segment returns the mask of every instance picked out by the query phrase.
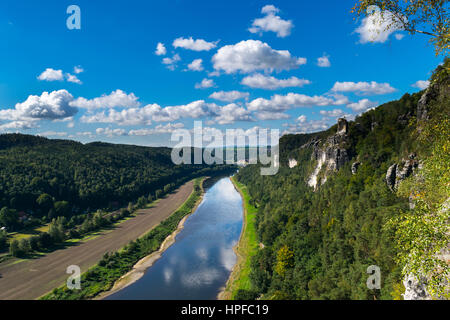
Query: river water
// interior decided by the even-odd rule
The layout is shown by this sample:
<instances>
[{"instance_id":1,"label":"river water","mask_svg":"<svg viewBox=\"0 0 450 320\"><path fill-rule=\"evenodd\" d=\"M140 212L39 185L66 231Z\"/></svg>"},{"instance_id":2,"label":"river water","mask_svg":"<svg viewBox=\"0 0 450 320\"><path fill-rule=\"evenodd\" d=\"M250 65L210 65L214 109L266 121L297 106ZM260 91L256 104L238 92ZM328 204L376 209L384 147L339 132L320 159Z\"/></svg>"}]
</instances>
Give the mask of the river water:
<instances>
[{"instance_id":1,"label":"river water","mask_svg":"<svg viewBox=\"0 0 450 320\"><path fill-rule=\"evenodd\" d=\"M187 299L198 300L209 300L216 299L219 292L224 287L233 267L236 262L236 256L233 249L239 239L242 227L243 219L242 199L228 177L219 180L206 190L203 200L194 213L186 220L183 230L176 236L176 242L163 253L161 258L154 263L152 267L148 269L144 276L136 282L105 299L109 300L183 300Z\"/></svg>"}]
</instances>

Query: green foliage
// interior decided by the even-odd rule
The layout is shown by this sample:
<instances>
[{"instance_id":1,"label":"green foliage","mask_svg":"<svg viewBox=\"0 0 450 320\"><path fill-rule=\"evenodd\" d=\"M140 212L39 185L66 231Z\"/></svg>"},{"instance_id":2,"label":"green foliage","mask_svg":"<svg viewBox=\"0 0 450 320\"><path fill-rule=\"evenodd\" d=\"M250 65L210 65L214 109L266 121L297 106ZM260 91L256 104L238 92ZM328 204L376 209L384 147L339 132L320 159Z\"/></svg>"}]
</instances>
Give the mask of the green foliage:
<instances>
[{"instance_id":1,"label":"green foliage","mask_svg":"<svg viewBox=\"0 0 450 320\"><path fill-rule=\"evenodd\" d=\"M7 207L3 207L0 211L0 226L5 227L10 231L12 231L19 225L19 221L17 213L15 210L8 209Z\"/></svg>"},{"instance_id":2,"label":"green foliage","mask_svg":"<svg viewBox=\"0 0 450 320\"><path fill-rule=\"evenodd\" d=\"M3 230L0 230L0 252L6 248L7 246L7 241L8 237L7 236L7 232Z\"/></svg>"},{"instance_id":3,"label":"green foliage","mask_svg":"<svg viewBox=\"0 0 450 320\"><path fill-rule=\"evenodd\" d=\"M397 259L399 264L404 266L403 275L413 274L418 279L425 277L427 281L427 291L434 297L450 297L448 286L450 282L450 266L442 254L447 249L450 242L450 229L448 224L450 220L450 95L447 94L430 103L428 112L431 118L420 123L420 135L416 138L426 146L421 153L423 167L418 174L403 182L399 187L398 194L404 197L410 197L414 204L414 209L406 211L400 211L398 215L391 219L387 227L395 231L395 238L398 251ZM444 65L436 70L432 78L432 83L446 90L450 84L450 60L446 59Z\"/></svg>"},{"instance_id":4,"label":"green foliage","mask_svg":"<svg viewBox=\"0 0 450 320\"><path fill-rule=\"evenodd\" d=\"M329 176L326 183L315 192L306 185L311 168L311 147L301 148L313 139L323 139L336 131L336 127L316 134L291 136L281 140L280 150L285 150L280 159L296 158L299 165L292 169L282 166L276 176L260 176L258 166L248 166L240 170L237 176L238 181L246 185L252 198L259 204L256 216L257 235L264 246L252 260L252 271L250 275L253 290L265 298L276 299L392 299L393 286L401 281L401 271L394 259L397 252L393 240L394 232L383 228L384 224L400 210L407 208L407 199L398 197L389 190L385 181L386 172L391 163L407 155L418 146L411 135L415 128L408 124L415 116L419 94L406 95L398 101L388 103L366 113L349 123L348 151L353 159L336 173ZM366 284L368 275L365 270L371 265L380 266L382 274L382 290L368 290ZM356 174L352 175L350 165L355 160L362 162Z\"/></svg>"},{"instance_id":5,"label":"green foliage","mask_svg":"<svg viewBox=\"0 0 450 320\"><path fill-rule=\"evenodd\" d=\"M87 299L93 298L99 294L112 288L113 284L123 275L130 271L135 264L141 259L159 249L163 241L171 234L175 231L180 221L187 215L191 213L197 202L201 197L203 190L197 187L188 199L178 210L143 237L131 242L120 251L113 253L107 253L98 264L82 275L81 280L82 290L70 290L65 286L54 290L43 298L45 300L64 300ZM202 179L196 179L195 186L199 186L202 183Z\"/></svg>"},{"instance_id":6,"label":"green foliage","mask_svg":"<svg viewBox=\"0 0 450 320\"><path fill-rule=\"evenodd\" d=\"M437 0L358 0L351 12L361 16L365 16L373 13L370 6L377 6L381 11L381 13L390 12L394 18L387 21L386 30L400 28L412 34L418 33L430 36L430 42L434 45L436 54L448 55L450 48L450 31L449 6L447 1Z\"/></svg>"}]
</instances>

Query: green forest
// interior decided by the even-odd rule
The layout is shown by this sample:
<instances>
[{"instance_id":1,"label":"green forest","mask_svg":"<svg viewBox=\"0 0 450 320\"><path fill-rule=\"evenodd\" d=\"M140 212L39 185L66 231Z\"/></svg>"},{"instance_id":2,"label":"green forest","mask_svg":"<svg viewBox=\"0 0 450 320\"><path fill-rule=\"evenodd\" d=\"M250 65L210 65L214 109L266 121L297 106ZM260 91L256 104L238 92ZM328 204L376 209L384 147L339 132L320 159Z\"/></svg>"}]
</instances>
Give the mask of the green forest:
<instances>
[{"instance_id":1,"label":"green forest","mask_svg":"<svg viewBox=\"0 0 450 320\"><path fill-rule=\"evenodd\" d=\"M448 244L448 211L438 210L449 197L449 160L450 62L447 58L444 64L436 69L432 78L425 110L417 107L424 91L411 95L406 93L400 100L387 103L365 113L348 123L347 139L342 147L347 151L349 159L340 169L328 174L326 182L315 191L306 184L317 162L312 158L314 142L336 134L337 126L315 134L283 136L280 142L281 169L276 176L261 176L258 165L250 165L239 171L236 179L248 187L253 204L258 208L256 219L258 240L263 246L251 260L252 270L250 274L252 289L239 294L236 298L249 297L269 299L401 299L405 289L402 280L406 272L430 274L435 284L450 276L448 266L433 257ZM420 175L411 176L400 184L399 190L390 190L385 179L390 165L417 158L423 167ZM366 283L368 278L367 269L371 264L381 268L381 289L368 289ZM290 158L296 159L299 164L291 169L287 165ZM416 209L410 210L410 197L415 199ZM353 174L352 166L356 161L359 165ZM433 261L426 270L424 261Z\"/></svg>"},{"instance_id":2,"label":"green forest","mask_svg":"<svg viewBox=\"0 0 450 320\"><path fill-rule=\"evenodd\" d=\"M140 208L174 190L182 184L196 177L220 174L234 169L230 166L174 165L171 159L171 148L154 148L126 145L116 145L98 142L84 144L67 140L52 140L36 136L17 134L0 135L0 229L0 252L8 249L8 233L16 231L30 230L38 226L50 223L49 232L42 232L32 238L11 241L10 252L13 256L23 256L32 251L42 251L62 242L66 239L77 238L87 233L112 224L130 215L135 209Z\"/></svg>"}]
</instances>

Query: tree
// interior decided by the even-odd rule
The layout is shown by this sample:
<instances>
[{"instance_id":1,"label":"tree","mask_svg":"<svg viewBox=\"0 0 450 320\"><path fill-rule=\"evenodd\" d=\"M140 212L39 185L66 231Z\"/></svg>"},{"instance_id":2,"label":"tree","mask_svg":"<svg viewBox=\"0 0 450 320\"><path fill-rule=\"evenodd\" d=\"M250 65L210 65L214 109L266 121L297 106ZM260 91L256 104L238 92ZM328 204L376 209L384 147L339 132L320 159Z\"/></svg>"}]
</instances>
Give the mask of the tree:
<instances>
[{"instance_id":1,"label":"tree","mask_svg":"<svg viewBox=\"0 0 450 320\"><path fill-rule=\"evenodd\" d=\"M46 215L53 206L53 200L51 196L45 193L42 193L36 200L36 202L41 210Z\"/></svg>"},{"instance_id":2,"label":"tree","mask_svg":"<svg viewBox=\"0 0 450 320\"><path fill-rule=\"evenodd\" d=\"M17 240L13 240L10 244L10 254L15 257L19 257L22 256L22 252L20 250L19 246L19 242Z\"/></svg>"},{"instance_id":3,"label":"tree","mask_svg":"<svg viewBox=\"0 0 450 320\"><path fill-rule=\"evenodd\" d=\"M434 44L436 55L442 54L447 55L450 48L450 37L449 6L448 1L444 0L358 0L352 10L357 16L364 16L379 13L386 24L386 30L403 30L413 34L419 33L425 35L430 36L430 42Z\"/></svg>"},{"instance_id":4,"label":"tree","mask_svg":"<svg viewBox=\"0 0 450 320\"><path fill-rule=\"evenodd\" d=\"M51 237L54 242L56 243L60 243L64 241L65 239L65 232L62 219L58 218L59 219L54 219L51 224L50 224L48 233Z\"/></svg>"},{"instance_id":5,"label":"tree","mask_svg":"<svg viewBox=\"0 0 450 320\"><path fill-rule=\"evenodd\" d=\"M0 251L6 247L7 241L7 234L4 230L0 230Z\"/></svg>"},{"instance_id":6,"label":"tree","mask_svg":"<svg viewBox=\"0 0 450 320\"><path fill-rule=\"evenodd\" d=\"M3 207L0 211L0 226L3 226L9 229L9 228L14 229L17 225L19 223L18 216L15 210L8 209L7 207Z\"/></svg>"}]
</instances>

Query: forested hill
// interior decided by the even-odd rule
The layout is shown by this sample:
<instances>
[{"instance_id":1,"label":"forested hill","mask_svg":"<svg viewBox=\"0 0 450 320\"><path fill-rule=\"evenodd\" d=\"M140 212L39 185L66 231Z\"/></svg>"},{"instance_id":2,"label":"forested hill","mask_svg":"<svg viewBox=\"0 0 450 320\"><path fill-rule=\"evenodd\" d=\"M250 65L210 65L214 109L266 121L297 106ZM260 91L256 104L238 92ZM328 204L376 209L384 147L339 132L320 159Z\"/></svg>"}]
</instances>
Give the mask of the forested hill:
<instances>
[{"instance_id":1,"label":"forested hill","mask_svg":"<svg viewBox=\"0 0 450 320\"><path fill-rule=\"evenodd\" d=\"M9 230L19 229L17 215L24 211L27 218L45 218L50 219L60 216L70 217L87 209L110 208L127 205L129 201L136 201L138 197L155 198L161 194L171 190L178 184L199 175L211 173L224 168L186 165L175 166L172 162L170 148L155 148L125 145L116 145L98 142L86 144L65 140L52 140L41 137L17 134L0 134L0 209L5 207L14 219L3 218L1 226L7 226Z\"/></svg>"},{"instance_id":2,"label":"forested hill","mask_svg":"<svg viewBox=\"0 0 450 320\"><path fill-rule=\"evenodd\" d=\"M439 210L449 196L449 167L450 61L446 60L434 73L428 90L413 94L406 94L399 100L384 104L348 122L340 118L338 124L323 132L305 135L286 135L280 141L280 172L274 176L261 176L258 166L248 166L238 172L237 179L248 187L252 200L258 208L256 227L261 249L252 259L251 292L241 292L242 297L255 296L270 299L401 299L405 290L402 271L448 270L448 264L423 266L448 244L448 211ZM381 268L381 290L367 288L367 268L373 265ZM408 251L417 248L413 261ZM433 231L428 233L419 228Z\"/></svg>"}]
</instances>

